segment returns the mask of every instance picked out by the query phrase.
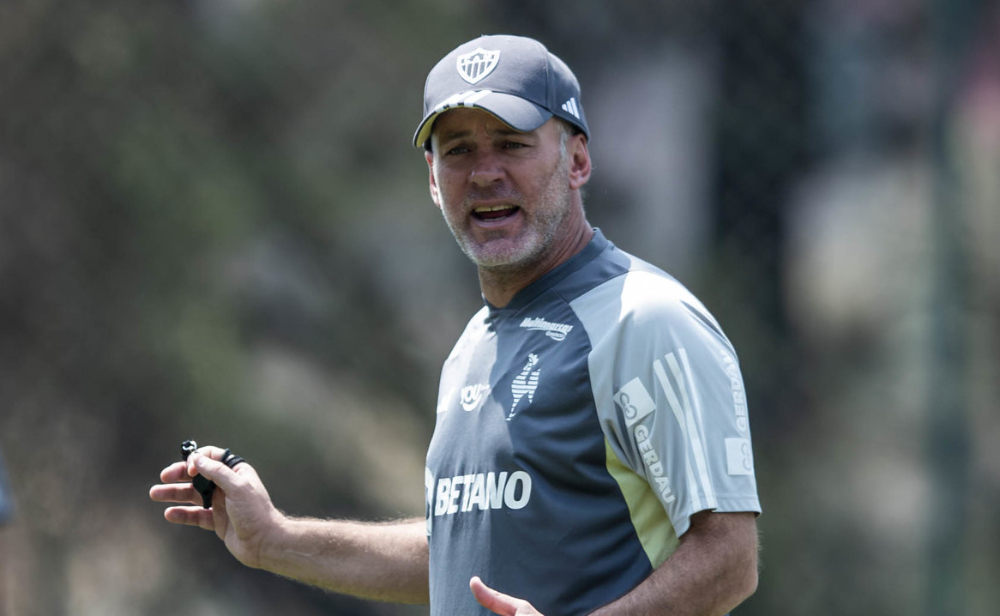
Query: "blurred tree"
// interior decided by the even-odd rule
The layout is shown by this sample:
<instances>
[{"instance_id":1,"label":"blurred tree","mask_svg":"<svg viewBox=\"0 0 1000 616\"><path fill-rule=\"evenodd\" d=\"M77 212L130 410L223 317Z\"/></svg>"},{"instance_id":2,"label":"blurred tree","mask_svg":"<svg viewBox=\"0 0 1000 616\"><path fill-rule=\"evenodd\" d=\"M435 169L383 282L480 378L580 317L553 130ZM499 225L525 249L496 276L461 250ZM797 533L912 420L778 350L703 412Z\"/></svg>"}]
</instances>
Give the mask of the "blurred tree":
<instances>
[{"instance_id":1,"label":"blurred tree","mask_svg":"<svg viewBox=\"0 0 1000 616\"><path fill-rule=\"evenodd\" d=\"M717 316L737 332L750 397L763 412L755 416L756 435L787 426L795 417L801 394L788 385L801 382L801 376L791 377L800 365L785 313L784 270L788 197L796 177L808 166L805 123L804 52L798 44L803 38L803 2L792 0L774 3L722 2L711 15L710 29L718 39L720 80L716 118L713 204L716 247L708 276L720 282L713 287Z\"/></svg>"}]
</instances>

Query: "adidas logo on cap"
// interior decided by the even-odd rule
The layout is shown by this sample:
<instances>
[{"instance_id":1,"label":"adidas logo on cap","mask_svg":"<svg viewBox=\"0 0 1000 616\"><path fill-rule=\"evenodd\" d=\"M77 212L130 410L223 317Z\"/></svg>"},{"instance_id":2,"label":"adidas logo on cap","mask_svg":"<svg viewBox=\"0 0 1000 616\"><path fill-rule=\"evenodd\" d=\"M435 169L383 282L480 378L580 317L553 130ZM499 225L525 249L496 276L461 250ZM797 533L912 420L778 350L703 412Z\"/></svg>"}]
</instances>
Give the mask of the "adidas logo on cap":
<instances>
[{"instance_id":1,"label":"adidas logo on cap","mask_svg":"<svg viewBox=\"0 0 1000 616\"><path fill-rule=\"evenodd\" d=\"M560 106L565 111L580 120L580 115L578 106L575 97L572 97Z\"/></svg>"}]
</instances>

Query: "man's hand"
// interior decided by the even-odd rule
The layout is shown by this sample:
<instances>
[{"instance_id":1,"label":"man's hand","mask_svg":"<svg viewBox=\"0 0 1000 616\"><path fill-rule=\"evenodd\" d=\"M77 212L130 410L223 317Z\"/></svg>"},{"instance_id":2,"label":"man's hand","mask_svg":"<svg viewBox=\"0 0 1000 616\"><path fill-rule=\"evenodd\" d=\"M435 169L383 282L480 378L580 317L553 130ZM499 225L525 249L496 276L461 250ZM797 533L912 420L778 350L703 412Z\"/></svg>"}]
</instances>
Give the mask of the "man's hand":
<instances>
[{"instance_id":1,"label":"man's hand","mask_svg":"<svg viewBox=\"0 0 1000 616\"><path fill-rule=\"evenodd\" d=\"M526 601L499 592L485 585L477 575L470 580L470 587L476 600L484 607L501 616L543 616L531 604Z\"/></svg>"},{"instance_id":2,"label":"man's hand","mask_svg":"<svg viewBox=\"0 0 1000 616\"><path fill-rule=\"evenodd\" d=\"M190 455L186 461L172 464L161 472L160 478L163 484L153 486L150 490L151 499L158 502L183 503L194 506L175 506L167 508L164 513L166 520L172 523L197 526L206 530L214 530L232 554L245 565L256 568L260 566L260 550L267 535L282 522L284 516L274 507L266 490L255 470L244 461L232 469L221 463L224 450L216 447L203 447ZM201 507L201 496L190 483L192 478L199 473L217 484L213 497L211 510Z\"/></svg>"}]
</instances>

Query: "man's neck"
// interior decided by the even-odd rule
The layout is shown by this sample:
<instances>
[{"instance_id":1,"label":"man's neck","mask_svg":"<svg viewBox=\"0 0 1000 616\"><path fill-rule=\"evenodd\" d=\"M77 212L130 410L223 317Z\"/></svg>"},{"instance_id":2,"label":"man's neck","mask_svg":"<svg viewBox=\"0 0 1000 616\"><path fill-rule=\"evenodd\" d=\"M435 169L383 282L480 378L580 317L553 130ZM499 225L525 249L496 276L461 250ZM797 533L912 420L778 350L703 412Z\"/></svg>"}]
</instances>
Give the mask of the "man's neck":
<instances>
[{"instance_id":1,"label":"man's neck","mask_svg":"<svg viewBox=\"0 0 1000 616\"><path fill-rule=\"evenodd\" d=\"M585 248L593 236L593 230L585 220L583 225L578 225L571 238L552 251L543 255L535 264L496 268L479 268L479 278L482 293L487 302L497 308L505 308L517 293L546 274L567 261Z\"/></svg>"}]
</instances>

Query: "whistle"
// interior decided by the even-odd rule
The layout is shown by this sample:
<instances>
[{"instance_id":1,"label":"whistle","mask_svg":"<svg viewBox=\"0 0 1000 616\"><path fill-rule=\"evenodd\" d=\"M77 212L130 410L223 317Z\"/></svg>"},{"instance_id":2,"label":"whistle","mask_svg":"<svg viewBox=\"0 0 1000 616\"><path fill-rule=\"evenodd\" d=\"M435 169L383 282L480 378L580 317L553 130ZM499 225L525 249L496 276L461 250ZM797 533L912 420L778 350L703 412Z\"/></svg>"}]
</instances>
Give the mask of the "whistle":
<instances>
[{"instance_id":1,"label":"whistle","mask_svg":"<svg viewBox=\"0 0 1000 616\"><path fill-rule=\"evenodd\" d=\"M199 474L192 478L192 485L201 496L203 503L203 508L207 509L211 507L212 499L216 485L214 482ZM181 445L181 454L182 460L187 461L188 457L197 449L197 443L193 440L186 440Z\"/></svg>"}]
</instances>

